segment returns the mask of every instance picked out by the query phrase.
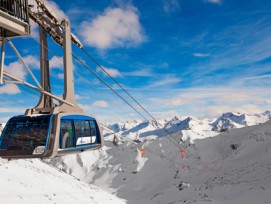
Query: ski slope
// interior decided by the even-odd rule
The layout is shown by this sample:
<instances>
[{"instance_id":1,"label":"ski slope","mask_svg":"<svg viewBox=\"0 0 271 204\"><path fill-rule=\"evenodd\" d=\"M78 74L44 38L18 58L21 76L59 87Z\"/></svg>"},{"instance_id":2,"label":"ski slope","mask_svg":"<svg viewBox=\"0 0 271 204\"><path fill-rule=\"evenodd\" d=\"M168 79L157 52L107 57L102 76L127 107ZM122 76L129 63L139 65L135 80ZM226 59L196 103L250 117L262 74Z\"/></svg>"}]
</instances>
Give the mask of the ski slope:
<instances>
[{"instance_id":1,"label":"ski slope","mask_svg":"<svg viewBox=\"0 0 271 204\"><path fill-rule=\"evenodd\" d=\"M82 182L75 178L45 163L44 163L37 159L29 160L17 160L9 161L0 159L0 199L0 203L5 204L23 204L52 203L63 204L86 203L90 204L121 203L126 203L125 201L117 198L98 187Z\"/></svg>"}]
</instances>

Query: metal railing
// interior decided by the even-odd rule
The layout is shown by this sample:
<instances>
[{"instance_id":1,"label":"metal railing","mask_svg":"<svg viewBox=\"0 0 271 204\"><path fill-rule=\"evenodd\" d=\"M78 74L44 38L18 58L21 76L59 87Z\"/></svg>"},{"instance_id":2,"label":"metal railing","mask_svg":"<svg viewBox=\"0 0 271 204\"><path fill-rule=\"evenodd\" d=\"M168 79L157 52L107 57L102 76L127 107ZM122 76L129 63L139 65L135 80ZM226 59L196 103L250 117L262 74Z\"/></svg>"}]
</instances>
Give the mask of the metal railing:
<instances>
[{"instance_id":1,"label":"metal railing","mask_svg":"<svg viewBox=\"0 0 271 204\"><path fill-rule=\"evenodd\" d=\"M28 23L29 23L28 6L28 0L0 0L0 10L1 10L15 17Z\"/></svg>"}]
</instances>

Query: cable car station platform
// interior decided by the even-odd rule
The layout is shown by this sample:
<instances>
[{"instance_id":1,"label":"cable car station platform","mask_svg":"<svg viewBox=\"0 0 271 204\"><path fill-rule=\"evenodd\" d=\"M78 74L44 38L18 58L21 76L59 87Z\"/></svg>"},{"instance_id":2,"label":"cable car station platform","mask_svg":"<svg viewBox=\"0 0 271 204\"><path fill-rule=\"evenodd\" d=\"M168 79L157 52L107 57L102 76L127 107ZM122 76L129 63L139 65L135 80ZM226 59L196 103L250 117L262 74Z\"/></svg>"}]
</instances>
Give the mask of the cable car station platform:
<instances>
[{"instance_id":1,"label":"cable car station platform","mask_svg":"<svg viewBox=\"0 0 271 204\"><path fill-rule=\"evenodd\" d=\"M0 3L0 36L3 37L7 37L9 38L30 35L30 29L28 11L28 1L26 0L1 0Z\"/></svg>"}]
</instances>

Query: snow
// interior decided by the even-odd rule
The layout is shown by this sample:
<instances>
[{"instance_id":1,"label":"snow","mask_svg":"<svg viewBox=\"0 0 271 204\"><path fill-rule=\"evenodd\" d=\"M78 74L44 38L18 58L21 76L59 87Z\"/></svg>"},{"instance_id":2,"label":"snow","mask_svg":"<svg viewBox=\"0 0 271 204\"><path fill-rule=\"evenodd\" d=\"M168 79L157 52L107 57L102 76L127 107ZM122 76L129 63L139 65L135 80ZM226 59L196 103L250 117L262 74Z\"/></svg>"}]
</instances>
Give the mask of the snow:
<instances>
[{"instance_id":1,"label":"snow","mask_svg":"<svg viewBox=\"0 0 271 204\"><path fill-rule=\"evenodd\" d=\"M114 131L115 132L122 132L133 128L143 122L139 120L133 120L131 121L126 121L122 123L120 122L121 123L106 124L108 128Z\"/></svg>"},{"instance_id":2,"label":"snow","mask_svg":"<svg viewBox=\"0 0 271 204\"><path fill-rule=\"evenodd\" d=\"M237 128L254 125L265 122L270 119L270 113L271 112L267 111L261 114L257 114L251 115L247 114L235 113L230 113L232 112L225 113L214 122L212 123L213 127L214 125L213 130L222 132L228 130L228 129Z\"/></svg>"},{"instance_id":3,"label":"snow","mask_svg":"<svg viewBox=\"0 0 271 204\"><path fill-rule=\"evenodd\" d=\"M9 204L14 203L26 204L35 203L101 203L125 203L125 202L95 186L82 182L75 178L70 176L63 172L39 160L15 160L9 161L0 159L0 189L1 189L0 193L1 203Z\"/></svg>"}]
</instances>

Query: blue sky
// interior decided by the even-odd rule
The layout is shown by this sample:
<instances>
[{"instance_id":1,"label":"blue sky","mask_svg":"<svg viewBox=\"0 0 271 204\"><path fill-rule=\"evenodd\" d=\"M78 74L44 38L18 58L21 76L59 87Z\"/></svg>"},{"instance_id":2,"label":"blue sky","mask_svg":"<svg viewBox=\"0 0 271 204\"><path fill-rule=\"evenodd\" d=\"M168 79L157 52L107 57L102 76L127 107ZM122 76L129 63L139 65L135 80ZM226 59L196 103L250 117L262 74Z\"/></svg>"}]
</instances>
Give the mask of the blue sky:
<instances>
[{"instance_id":1,"label":"blue sky","mask_svg":"<svg viewBox=\"0 0 271 204\"><path fill-rule=\"evenodd\" d=\"M266 0L259 1L253 0L246 1L236 0L158 0L151 1L143 0L126 1L118 0L88 1L84 0L72 1L57 0L46 2L60 18L68 17L71 22L72 30L83 43L86 50L103 66L140 102L152 113L158 118L164 115L193 115L205 117L215 117L225 112L230 111L250 113L258 113L271 109L271 93L269 88L271 75L271 2ZM75 74L75 87L77 102L89 113L97 115L102 121L141 118L74 60ZM37 102L38 98L28 94L22 89L9 85L1 85L0 90L0 120L6 121L10 116L23 113L26 108L34 106ZM39 45L36 41L38 34L37 26L32 22L32 31L33 37L14 39L13 42L37 77L39 77ZM61 96L63 92L63 71L62 64L57 57L62 57L62 50L49 38L50 52L52 90L56 95ZM5 69L34 84L30 77L19 62L12 50L7 46ZM130 101L112 81L103 74L93 62L77 48L73 46L73 51L121 94Z\"/></svg>"}]
</instances>

